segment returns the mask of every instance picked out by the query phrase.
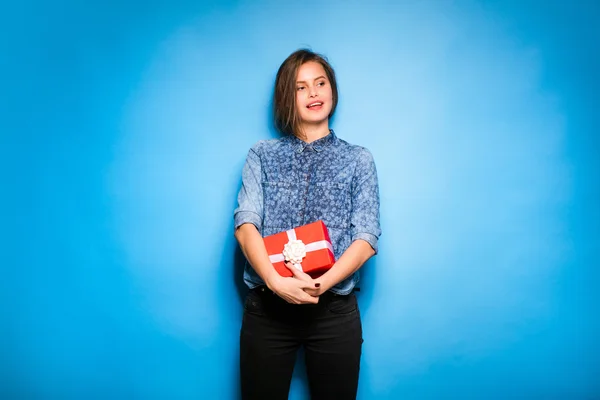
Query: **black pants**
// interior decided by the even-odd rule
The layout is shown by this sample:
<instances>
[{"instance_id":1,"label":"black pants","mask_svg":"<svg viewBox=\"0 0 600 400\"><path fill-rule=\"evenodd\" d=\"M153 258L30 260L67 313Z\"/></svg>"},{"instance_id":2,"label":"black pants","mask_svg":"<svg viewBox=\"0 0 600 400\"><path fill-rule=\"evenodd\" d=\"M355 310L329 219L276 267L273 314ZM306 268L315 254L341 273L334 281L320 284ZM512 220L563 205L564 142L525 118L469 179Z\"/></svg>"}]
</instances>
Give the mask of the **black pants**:
<instances>
[{"instance_id":1,"label":"black pants","mask_svg":"<svg viewBox=\"0 0 600 400\"><path fill-rule=\"evenodd\" d=\"M250 291L246 299L240 338L240 362L242 399L255 399L282 400L287 399L297 352L300 346L304 346L308 380L312 399L344 400L356 398L362 342L362 327L357 302L355 295L341 296L328 292L322 295L317 305L293 305L286 302L266 288L262 286Z\"/></svg>"}]
</instances>

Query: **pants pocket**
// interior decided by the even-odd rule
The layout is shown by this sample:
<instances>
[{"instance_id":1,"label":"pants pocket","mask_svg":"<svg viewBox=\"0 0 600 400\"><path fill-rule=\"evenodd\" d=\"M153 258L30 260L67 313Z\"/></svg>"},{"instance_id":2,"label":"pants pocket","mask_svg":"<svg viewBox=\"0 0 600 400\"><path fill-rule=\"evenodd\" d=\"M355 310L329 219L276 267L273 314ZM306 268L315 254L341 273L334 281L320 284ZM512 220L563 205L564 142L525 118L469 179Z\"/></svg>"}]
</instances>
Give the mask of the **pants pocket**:
<instances>
[{"instance_id":1,"label":"pants pocket","mask_svg":"<svg viewBox=\"0 0 600 400\"><path fill-rule=\"evenodd\" d=\"M340 295L336 295L332 296L330 300L327 304L327 307L330 312L336 314L340 314L342 315L356 313L358 310L358 305L356 297L353 293L345 296Z\"/></svg>"},{"instance_id":2,"label":"pants pocket","mask_svg":"<svg viewBox=\"0 0 600 400\"><path fill-rule=\"evenodd\" d=\"M258 293L254 290L250 290L246 297L244 305L244 312L255 315L265 315L265 313L263 301Z\"/></svg>"}]
</instances>

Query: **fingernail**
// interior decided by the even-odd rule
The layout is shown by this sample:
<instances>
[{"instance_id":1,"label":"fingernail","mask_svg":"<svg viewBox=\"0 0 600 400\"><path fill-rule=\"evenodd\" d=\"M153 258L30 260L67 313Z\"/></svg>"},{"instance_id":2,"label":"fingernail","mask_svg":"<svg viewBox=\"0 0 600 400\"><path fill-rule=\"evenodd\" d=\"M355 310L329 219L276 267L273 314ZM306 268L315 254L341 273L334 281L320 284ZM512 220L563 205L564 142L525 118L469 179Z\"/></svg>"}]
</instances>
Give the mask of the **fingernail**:
<instances>
[{"instance_id":1,"label":"fingernail","mask_svg":"<svg viewBox=\"0 0 600 400\"><path fill-rule=\"evenodd\" d=\"M316 288L320 287L321 284L319 283L315 283L315 287L318 287Z\"/></svg>"}]
</instances>

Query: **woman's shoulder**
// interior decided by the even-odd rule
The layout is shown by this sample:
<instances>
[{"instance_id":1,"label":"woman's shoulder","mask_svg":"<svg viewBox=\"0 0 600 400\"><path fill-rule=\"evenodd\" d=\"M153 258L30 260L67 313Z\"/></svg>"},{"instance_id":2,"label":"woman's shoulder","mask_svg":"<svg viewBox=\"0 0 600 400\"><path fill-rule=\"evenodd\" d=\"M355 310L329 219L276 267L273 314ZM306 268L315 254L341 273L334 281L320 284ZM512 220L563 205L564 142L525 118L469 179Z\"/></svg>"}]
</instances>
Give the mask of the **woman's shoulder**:
<instances>
[{"instance_id":1,"label":"woman's shoulder","mask_svg":"<svg viewBox=\"0 0 600 400\"><path fill-rule=\"evenodd\" d=\"M373 156L370 150L364 146L350 143L348 141L338 138L338 143L342 151L350 156L360 162L373 162Z\"/></svg>"},{"instance_id":2,"label":"woman's shoulder","mask_svg":"<svg viewBox=\"0 0 600 400\"><path fill-rule=\"evenodd\" d=\"M260 140L253 144L250 150L255 152L259 154L272 151L276 151L284 145L285 137L280 138Z\"/></svg>"}]
</instances>

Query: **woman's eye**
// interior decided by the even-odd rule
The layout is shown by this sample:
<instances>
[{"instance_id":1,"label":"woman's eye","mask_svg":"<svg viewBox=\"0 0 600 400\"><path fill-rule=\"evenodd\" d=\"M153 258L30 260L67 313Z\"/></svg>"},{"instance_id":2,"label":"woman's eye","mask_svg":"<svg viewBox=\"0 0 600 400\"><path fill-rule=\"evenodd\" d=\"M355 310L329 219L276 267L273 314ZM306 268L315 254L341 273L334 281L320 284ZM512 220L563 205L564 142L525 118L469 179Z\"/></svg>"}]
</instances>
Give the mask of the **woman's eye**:
<instances>
[{"instance_id":1,"label":"woman's eye","mask_svg":"<svg viewBox=\"0 0 600 400\"><path fill-rule=\"evenodd\" d=\"M323 81L321 82L320 82L316 85L320 86L324 86L325 84L325 82Z\"/></svg>"},{"instance_id":2,"label":"woman's eye","mask_svg":"<svg viewBox=\"0 0 600 400\"><path fill-rule=\"evenodd\" d=\"M304 87L302 86L298 87L297 88L298 92L299 91L304 89Z\"/></svg>"}]
</instances>

